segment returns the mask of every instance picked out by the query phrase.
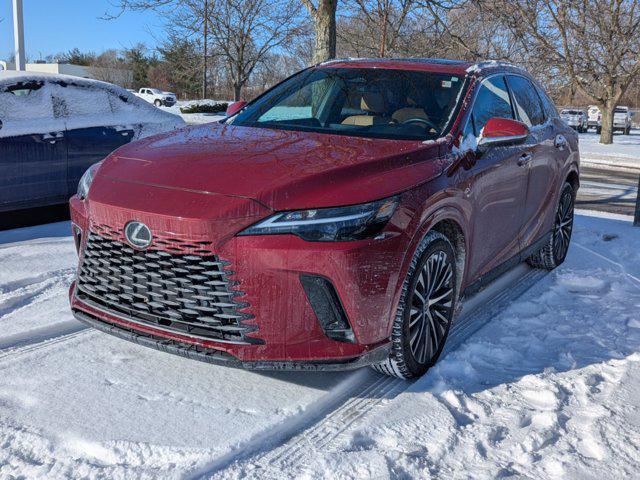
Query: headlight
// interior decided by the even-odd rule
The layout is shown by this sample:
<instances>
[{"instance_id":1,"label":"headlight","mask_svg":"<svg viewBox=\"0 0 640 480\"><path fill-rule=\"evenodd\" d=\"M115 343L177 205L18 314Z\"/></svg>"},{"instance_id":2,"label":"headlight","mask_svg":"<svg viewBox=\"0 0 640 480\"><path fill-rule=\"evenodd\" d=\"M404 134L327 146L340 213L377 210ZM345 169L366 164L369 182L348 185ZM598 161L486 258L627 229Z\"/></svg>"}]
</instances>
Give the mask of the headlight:
<instances>
[{"instance_id":1,"label":"headlight","mask_svg":"<svg viewBox=\"0 0 640 480\"><path fill-rule=\"evenodd\" d=\"M96 173L100 166L101 162L94 164L87 170L85 172L81 178L78 185L77 194L80 199L86 199L88 195L90 187L92 183Z\"/></svg>"},{"instance_id":2,"label":"headlight","mask_svg":"<svg viewBox=\"0 0 640 480\"><path fill-rule=\"evenodd\" d=\"M350 241L373 237L381 231L392 216L398 204L398 197L393 197L387 199L359 205L342 207L303 210L278 213L242 231L237 235L258 235L291 234L296 235L308 241Z\"/></svg>"}]
</instances>

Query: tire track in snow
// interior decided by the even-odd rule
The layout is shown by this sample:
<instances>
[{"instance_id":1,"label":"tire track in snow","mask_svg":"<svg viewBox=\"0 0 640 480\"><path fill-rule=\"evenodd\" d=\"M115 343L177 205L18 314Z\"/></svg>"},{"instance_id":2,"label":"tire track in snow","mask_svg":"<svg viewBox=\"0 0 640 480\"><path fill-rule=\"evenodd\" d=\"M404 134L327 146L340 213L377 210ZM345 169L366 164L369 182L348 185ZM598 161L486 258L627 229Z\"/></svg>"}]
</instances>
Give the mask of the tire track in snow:
<instances>
[{"instance_id":1,"label":"tire track in snow","mask_svg":"<svg viewBox=\"0 0 640 480\"><path fill-rule=\"evenodd\" d=\"M61 288L65 293L75 271L74 266L55 270L36 276L19 279L6 283L0 287L0 321L24 308L27 308L48 301L58 294L57 290ZM14 357L73 337L79 332L88 328L75 320L66 320L26 331L0 337L0 359L7 357Z\"/></svg>"},{"instance_id":2,"label":"tire track in snow","mask_svg":"<svg viewBox=\"0 0 640 480\"><path fill-rule=\"evenodd\" d=\"M626 269L623 264L611 258L581 244L576 242L573 243L581 249L599 258L604 261L617 267L620 272L628 279L629 283L635 287L635 288L640 289L640 279L634 275L626 271Z\"/></svg>"},{"instance_id":3,"label":"tire track in snow","mask_svg":"<svg viewBox=\"0 0 640 480\"><path fill-rule=\"evenodd\" d=\"M71 340L81 334L92 331L86 326L75 320L70 320L62 322L13 335L0 339L0 360L8 357L15 358L21 355L65 341Z\"/></svg>"},{"instance_id":4,"label":"tire track in snow","mask_svg":"<svg viewBox=\"0 0 640 480\"><path fill-rule=\"evenodd\" d=\"M372 371L361 383L354 388L344 401L340 401L335 409L329 410L314 423L300 421L295 423L291 429L279 436L285 440L273 449L265 448L264 443L257 439L252 442L253 448L240 449L236 455L213 462L202 476L224 477L226 468L238 468L242 472L240 476L250 475L255 477L278 478L278 473L302 465L305 455L309 449L332 451L332 444L340 444L339 440L357 428L363 418L373 410L387 403L410 387L413 382L376 374ZM549 273L532 269L523 264L506 273L485 289L464 302L462 314L455 320L443 356L455 349L475 332L481 328Z\"/></svg>"},{"instance_id":5,"label":"tire track in snow","mask_svg":"<svg viewBox=\"0 0 640 480\"><path fill-rule=\"evenodd\" d=\"M71 283L71 279L75 271L75 268L61 268L38 276L21 279L9 282L0 287L0 319L31 305L38 304L51 298L50 292L58 287L62 287L63 291L67 291L67 285Z\"/></svg>"}]
</instances>

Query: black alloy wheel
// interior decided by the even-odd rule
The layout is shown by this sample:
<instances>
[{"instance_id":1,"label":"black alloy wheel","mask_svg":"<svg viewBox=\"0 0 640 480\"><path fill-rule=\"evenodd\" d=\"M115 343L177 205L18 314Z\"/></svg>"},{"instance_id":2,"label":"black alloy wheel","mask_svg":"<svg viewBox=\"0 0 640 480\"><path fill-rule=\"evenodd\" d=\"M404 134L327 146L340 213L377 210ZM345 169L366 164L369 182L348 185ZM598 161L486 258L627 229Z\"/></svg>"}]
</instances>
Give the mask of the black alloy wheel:
<instances>
[{"instance_id":1,"label":"black alloy wheel","mask_svg":"<svg viewBox=\"0 0 640 480\"><path fill-rule=\"evenodd\" d=\"M424 374L437 360L443 349L448 335L455 310L457 290L457 276L455 252L451 242L446 236L439 232L432 231L427 234L416 251L404 283L402 296L392 328L391 342L392 348L388 359L381 363L372 366L379 372L405 379L418 377Z\"/></svg>"}]
</instances>

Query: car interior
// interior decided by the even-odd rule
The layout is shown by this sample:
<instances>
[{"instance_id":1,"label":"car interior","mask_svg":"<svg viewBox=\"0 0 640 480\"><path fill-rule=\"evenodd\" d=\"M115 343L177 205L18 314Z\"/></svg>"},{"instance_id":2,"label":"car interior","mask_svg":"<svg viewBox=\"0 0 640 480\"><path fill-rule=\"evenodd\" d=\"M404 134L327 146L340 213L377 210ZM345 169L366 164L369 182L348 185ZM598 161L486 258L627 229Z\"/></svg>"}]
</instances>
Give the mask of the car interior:
<instances>
[{"instance_id":1,"label":"car interior","mask_svg":"<svg viewBox=\"0 0 640 480\"><path fill-rule=\"evenodd\" d=\"M412 139L427 139L439 137L446 127L456 103L462 85L456 76L423 72L362 69L320 69L303 81L285 88L256 102L255 107L240 115L233 123L239 125L287 129L315 130L319 132Z\"/></svg>"}]
</instances>

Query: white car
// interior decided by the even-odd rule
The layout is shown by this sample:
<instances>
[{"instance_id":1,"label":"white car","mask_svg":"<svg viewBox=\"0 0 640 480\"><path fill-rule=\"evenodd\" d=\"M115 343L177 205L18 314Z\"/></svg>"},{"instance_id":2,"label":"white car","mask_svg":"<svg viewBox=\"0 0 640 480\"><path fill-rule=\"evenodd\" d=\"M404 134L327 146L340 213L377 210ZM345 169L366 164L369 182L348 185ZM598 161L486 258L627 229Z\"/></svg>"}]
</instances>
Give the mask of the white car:
<instances>
[{"instance_id":1,"label":"white car","mask_svg":"<svg viewBox=\"0 0 640 480\"><path fill-rule=\"evenodd\" d=\"M587 129L592 127L598 130L601 123L601 112L599 107L594 105L590 105L588 109L587 122Z\"/></svg>"},{"instance_id":2,"label":"white car","mask_svg":"<svg viewBox=\"0 0 640 480\"><path fill-rule=\"evenodd\" d=\"M154 104L156 107L165 106L173 106L176 102L176 95L171 92L167 92L152 88L140 88L138 92L135 95L150 103Z\"/></svg>"},{"instance_id":3,"label":"white car","mask_svg":"<svg viewBox=\"0 0 640 480\"><path fill-rule=\"evenodd\" d=\"M581 133L586 132L588 127L587 118L587 114L583 110L579 109L563 109L560 114L561 119L569 126L575 130Z\"/></svg>"},{"instance_id":4,"label":"white car","mask_svg":"<svg viewBox=\"0 0 640 480\"><path fill-rule=\"evenodd\" d=\"M628 106L619 106L614 109L613 128L613 132L617 131L621 131L623 134L628 135L631 129L631 114ZM590 106L588 113L588 127L595 126L597 133L600 134L602 129L602 115L600 109L596 106Z\"/></svg>"}]
</instances>

